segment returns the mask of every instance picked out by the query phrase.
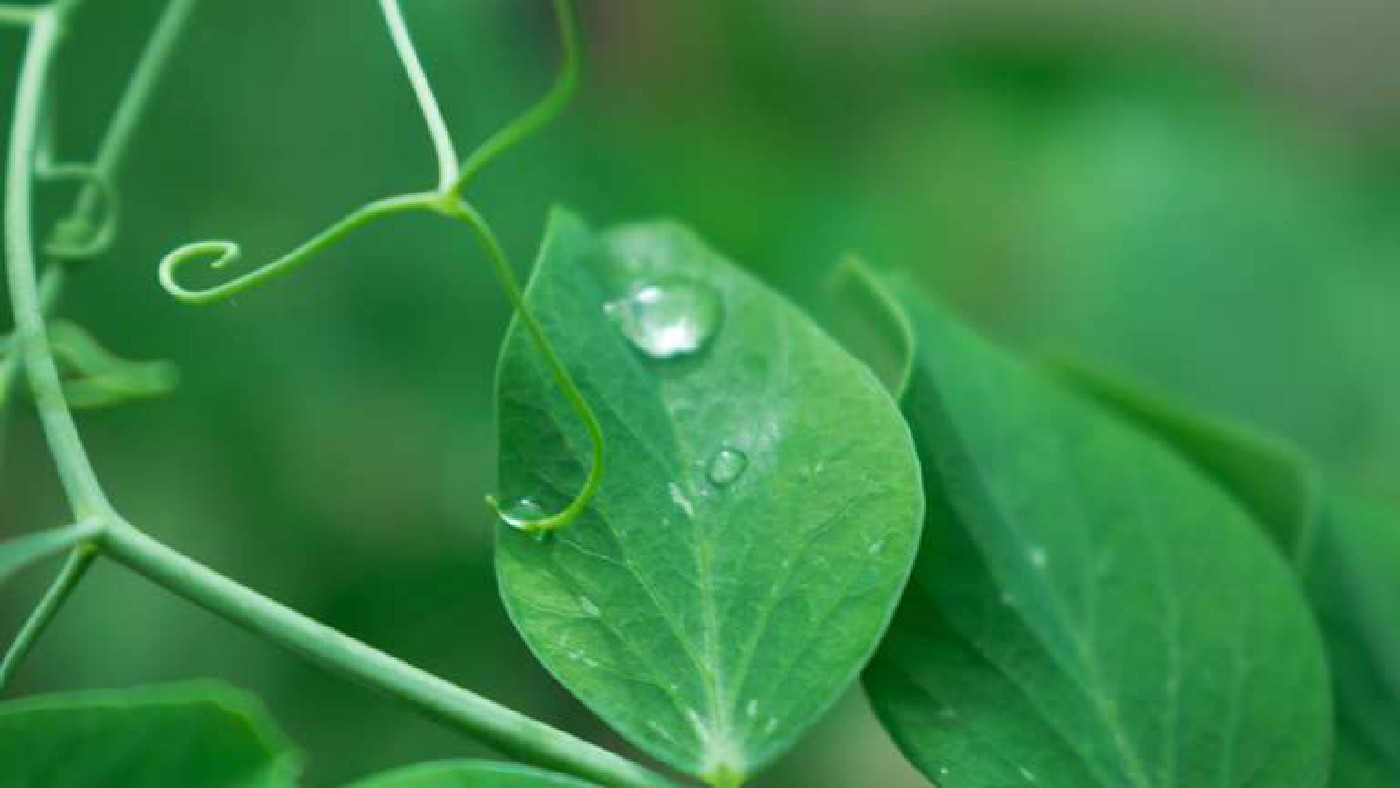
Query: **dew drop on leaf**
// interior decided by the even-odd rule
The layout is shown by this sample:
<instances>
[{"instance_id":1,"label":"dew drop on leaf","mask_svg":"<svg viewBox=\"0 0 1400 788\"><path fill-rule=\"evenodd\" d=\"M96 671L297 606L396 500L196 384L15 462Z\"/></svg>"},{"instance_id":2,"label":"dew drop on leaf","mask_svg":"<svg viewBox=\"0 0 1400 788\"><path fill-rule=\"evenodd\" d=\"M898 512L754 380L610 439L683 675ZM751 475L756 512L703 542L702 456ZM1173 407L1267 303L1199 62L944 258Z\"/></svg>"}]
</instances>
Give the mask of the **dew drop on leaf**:
<instances>
[{"instance_id":1,"label":"dew drop on leaf","mask_svg":"<svg viewBox=\"0 0 1400 788\"><path fill-rule=\"evenodd\" d=\"M711 459L708 466L707 475L711 483L719 487L726 487L738 480L747 468L748 464L748 457L742 452L729 448L725 448L715 454Z\"/></svg>"},{"instance_id":2,"label":"dew drop on leaf","mask_svg":"<svg viewBox=\"0 0 1400 788\"><path fill-rule=\"evenodd\" d=\"M722 306L718 295L713 288L691 279L672 277L638 284L624 297L608 303L605 307L607 315L628 340L643 353L654 359L668 359L691 354L701 350L716 332L722 317Z\"/></svg>"},{"instance_id":3,"label":"dew drop on leaf","mask_svg":"<svg viewBox=\"0 0 1400 788\"><path fill-rule=\"evenodd\" d=\"M500 517L506 524L518 529L523 529L531 522L545 517L546 513L539 503L527 497L518 499L500 509Z\"/></svg>"}]
</instances>

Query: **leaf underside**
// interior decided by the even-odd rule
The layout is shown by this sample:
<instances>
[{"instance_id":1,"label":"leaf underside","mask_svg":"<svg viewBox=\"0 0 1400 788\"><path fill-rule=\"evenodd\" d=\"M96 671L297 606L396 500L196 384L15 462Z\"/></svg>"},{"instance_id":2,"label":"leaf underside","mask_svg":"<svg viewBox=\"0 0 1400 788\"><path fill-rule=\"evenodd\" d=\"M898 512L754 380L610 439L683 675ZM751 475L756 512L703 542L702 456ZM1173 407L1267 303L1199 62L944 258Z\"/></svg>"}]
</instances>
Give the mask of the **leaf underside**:
<instances>
[{"instance_id":1,"label":"leaf underside","mask_svg":"<svg viewBox=\"0 0 1400 788\"><path fill-rule=\"evenodd\" d=\"M1238 504L1168 449L1129 428L1007 357L911 292L899 289L919 344L905 407L923 462L929 511L919 562L889 636L866 673L866 685L879 716L911 761L940 786L1178 786L1226 788L1323 785L1329 766L1332 732L1327 673L1317 632L1285 563Z\"/></svg>"},{"instance_id":2,"label":"leaf underside","mask_svg":"<svg viewBox=\"0 0 1400 788\"><path fill-rule=\"evenodd\" d=\"M259 704L249 696L218 685L204 683L114 691L93 691L40 697L0 704L0 784L55 788L89 788L95 786L120 786L124 788L168 788L172 786L199 786L203 788L278 788L297 784L298 759L275 726L268 721Z\"/></svg>"},{"instance_id":3,"label":"leaf underside","mask_svg":"<svg viewBox=\"0 0 1400 788\"><path fill-rule=\"evenodd\" d=\"M922 517L922 495L913 444L897 408L872 375L793 306L710 250L688 231L668 222L631 226L598 236L573 217L556 212L527 300L600 418L608 442L603 486L586 515L542 543L502 525L496 550L499 579L507 609L531 648L560 681L629 740L674 767L721 783L755 771L791 746L854 680L888 623L913 561ZM498 369L502 489L555 510L579 489L590 460L587 438L522 330L511 328ZM604 307L646 282L688 282L717 296L721 318L714 336L692 355L652 358L618 329ZM741 472L721 485L709 472L718 453L742 455Z\"/></svg>"}]
</instances>

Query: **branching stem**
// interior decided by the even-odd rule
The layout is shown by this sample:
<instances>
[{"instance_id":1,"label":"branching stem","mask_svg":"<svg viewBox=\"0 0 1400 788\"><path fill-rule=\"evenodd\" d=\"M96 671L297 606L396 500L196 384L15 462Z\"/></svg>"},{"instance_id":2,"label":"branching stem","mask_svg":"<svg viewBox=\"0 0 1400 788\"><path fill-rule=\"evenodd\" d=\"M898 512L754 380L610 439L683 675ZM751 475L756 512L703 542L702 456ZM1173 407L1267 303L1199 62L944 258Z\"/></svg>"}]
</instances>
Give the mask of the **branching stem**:
<instances>
[{"instance_id":1,"label":"branching stem","mask_svg":"<svg viewBox=\"0 0 1400 788\"><path fill-rule=\"evenodd\" d=\"M54 263L41 284L36 274L32 194L48 78L68 14L82 0L57 0L23 16L29 32L20 72L4 182L5 264L16 328L10 342L0 385L8 387L16 363L23 365L66 495L80 525L27 537L9 554L18 565L71 548L70 560L31 617L0 668L0 684L12 675L84 574L97 550L183 597L330 670L407 703L421 713L467 733L518 759L612 786L665 785L665 780L633 762L484 698L346 636L221 575L154 540L122 519L108 503L79 435L63 391L44 317L60 293L66 268ZM570 397L586 416L598 450L594 476L601 462L601 434L596 421L528 310L504 253L485 221L450 190L402 195L371 203L267 268L231 282L204 300L215 300L285 273L370 221L408 210L432 210L466 221L484 245L509 296ZM91 170L94 177L109 181L159 71L194 0L172 0ZM180 263L216 252L222 265L238 252L229 242L210 242L178 251L162 270L167 286L179 291L171 274ZM74 210L75 221L90 220L102 196L85 190ZM535 113L521 120L523 130L497 146L498 152L531 131ZM427 96L432 95L414 55L408 71ZM584 492L566 514L585 507L597 483L593 475ZM408 36L395 2L384 3L392 29L397 16L402 37ZM20 19L10 7L0 7L0 23ZM199 293L186 291L187 300L202 300ZM436 139L445 126L430 129ZM430 127L435 123L425 104Z\"/></svg>"}]
</instances>

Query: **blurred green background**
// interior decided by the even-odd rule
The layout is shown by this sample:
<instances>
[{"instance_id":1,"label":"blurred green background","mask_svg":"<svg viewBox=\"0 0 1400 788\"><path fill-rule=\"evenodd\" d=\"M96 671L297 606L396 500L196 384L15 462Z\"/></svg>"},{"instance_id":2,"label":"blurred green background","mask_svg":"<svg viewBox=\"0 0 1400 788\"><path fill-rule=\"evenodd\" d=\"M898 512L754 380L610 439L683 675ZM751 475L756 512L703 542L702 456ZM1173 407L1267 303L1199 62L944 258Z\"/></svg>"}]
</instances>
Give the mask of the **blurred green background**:
<instances>
[{"instance_id":1,"label":"blurred green background","mask_svg":"<svg viewBox=\"0 0 1400 788\"><path fill-rule=\"evenodd\" d=\"M1086 354L1196 405L1246 420L1302 445L1339 479L1397 501L1400 497L1400 58L1400 6L1386 0L1297 0L1270 4L1093 2L1089 0L751 0L724 2L583 0L592 55L586 90L565 121L494 167L474 190L523 269L531 259L550 203L567 203L598 224L667 215L684 220L751 271L816 308L829 266L848 249L911 273L993 335L1026 351ZM63 310L125 356L175 360L183 375L175 397L82 416L85 437L115 500L132 521L224 572L376 645L552 723L622 747L533 661L498 605L490 560L492 520L482 498L494 486L493 362L509 312L472 240L458 227L422 216L384 223L292 278L209 310L178 306L157 287L155 261L176 244L207 237L238 238L253 263L283 251L367 198L431 184L434 161L405 80L370 0L205 0L122 176L123 233L114 251L76 280ZM22 674L21 693L215 675L260 694L307 753L309 783L322 786L409 761L480 753L471 743L288 656L108 565L100 565ZM544 90L558 56L545 0L403 0L461 146L482 138ZM78 159L92 148L159 7L157 0L90 0L60 67L60 156ZM918 785L856 693L759 786ZM11 413L0 483L0 537L64 520L61 496L31 411ZM0 632L12 632L47 578L37 571L4 588ZM0 30L6 73L16 67L21 34Z\"/></svg>"}]
</instances>

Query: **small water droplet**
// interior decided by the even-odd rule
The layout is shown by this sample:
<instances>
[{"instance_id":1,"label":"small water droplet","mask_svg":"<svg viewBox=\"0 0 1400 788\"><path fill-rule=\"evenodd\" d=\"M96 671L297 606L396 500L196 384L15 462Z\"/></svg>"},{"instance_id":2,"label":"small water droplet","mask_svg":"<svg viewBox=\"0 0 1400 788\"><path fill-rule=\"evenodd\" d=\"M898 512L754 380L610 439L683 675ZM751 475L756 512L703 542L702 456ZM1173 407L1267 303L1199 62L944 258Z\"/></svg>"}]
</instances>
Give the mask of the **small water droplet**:
<instances>
[{"instance_id":1,"label":"small water droplet","mask_svg":"<svg viewBox=\"0 0 1400 788\"><path fill-rule=\"evenodd\" d=\"M747 702L746 709L746 713L748 717L753 717L757 716L758 710L758 703L756 699L751 699Z\"/></svg>"},{"instance_id":2,"label":"small water droplet","mask_svg":"<svg viewBox=\"0 0 1400 788\"><path fill-rule=\"evenodd\" d=\"M601 612L597 605L592 600L585 596L580 596L577 600L580 609L585 616L592 618L596 618L600 616Z\"/></svg>"},{"instance_id":3,"label":"small water droplet","mask_svg":"<svg viewBox=\"0 0 1400 788\"><path fill-rule=\"evenodd\" d=\"M703 348L717 330L722 316L722 308L719 296L713 288L693 280L675 277L638 284L624 297L608 303L605 307L606 314L630 342L649 357L656 359L668 359L694 353Z\"/></svg>"},{"instance_id":4,"label":"small water droplet","mask_svg":"<svg viewBox=\"0 0 1400 788\"><path fill-rule=\"evenodd\" d=\"M868 554L872 555L877 555L881 553L885 545L885 539L879 539L871 544L868 549Z\"/></svg>"},{"instance_id":5,"label":"small water droplet","mask_svg":"<svg viewBox=\"0 0 1400 788\"><path fill-rule=\"evenodd\" d=\"M725 487L736 482L748 467L748 457L742 452L729 448L725 448L715 454L711 459L708 465L707 476L711 483L719 487Z\"/></svg>"}]
</instances>

